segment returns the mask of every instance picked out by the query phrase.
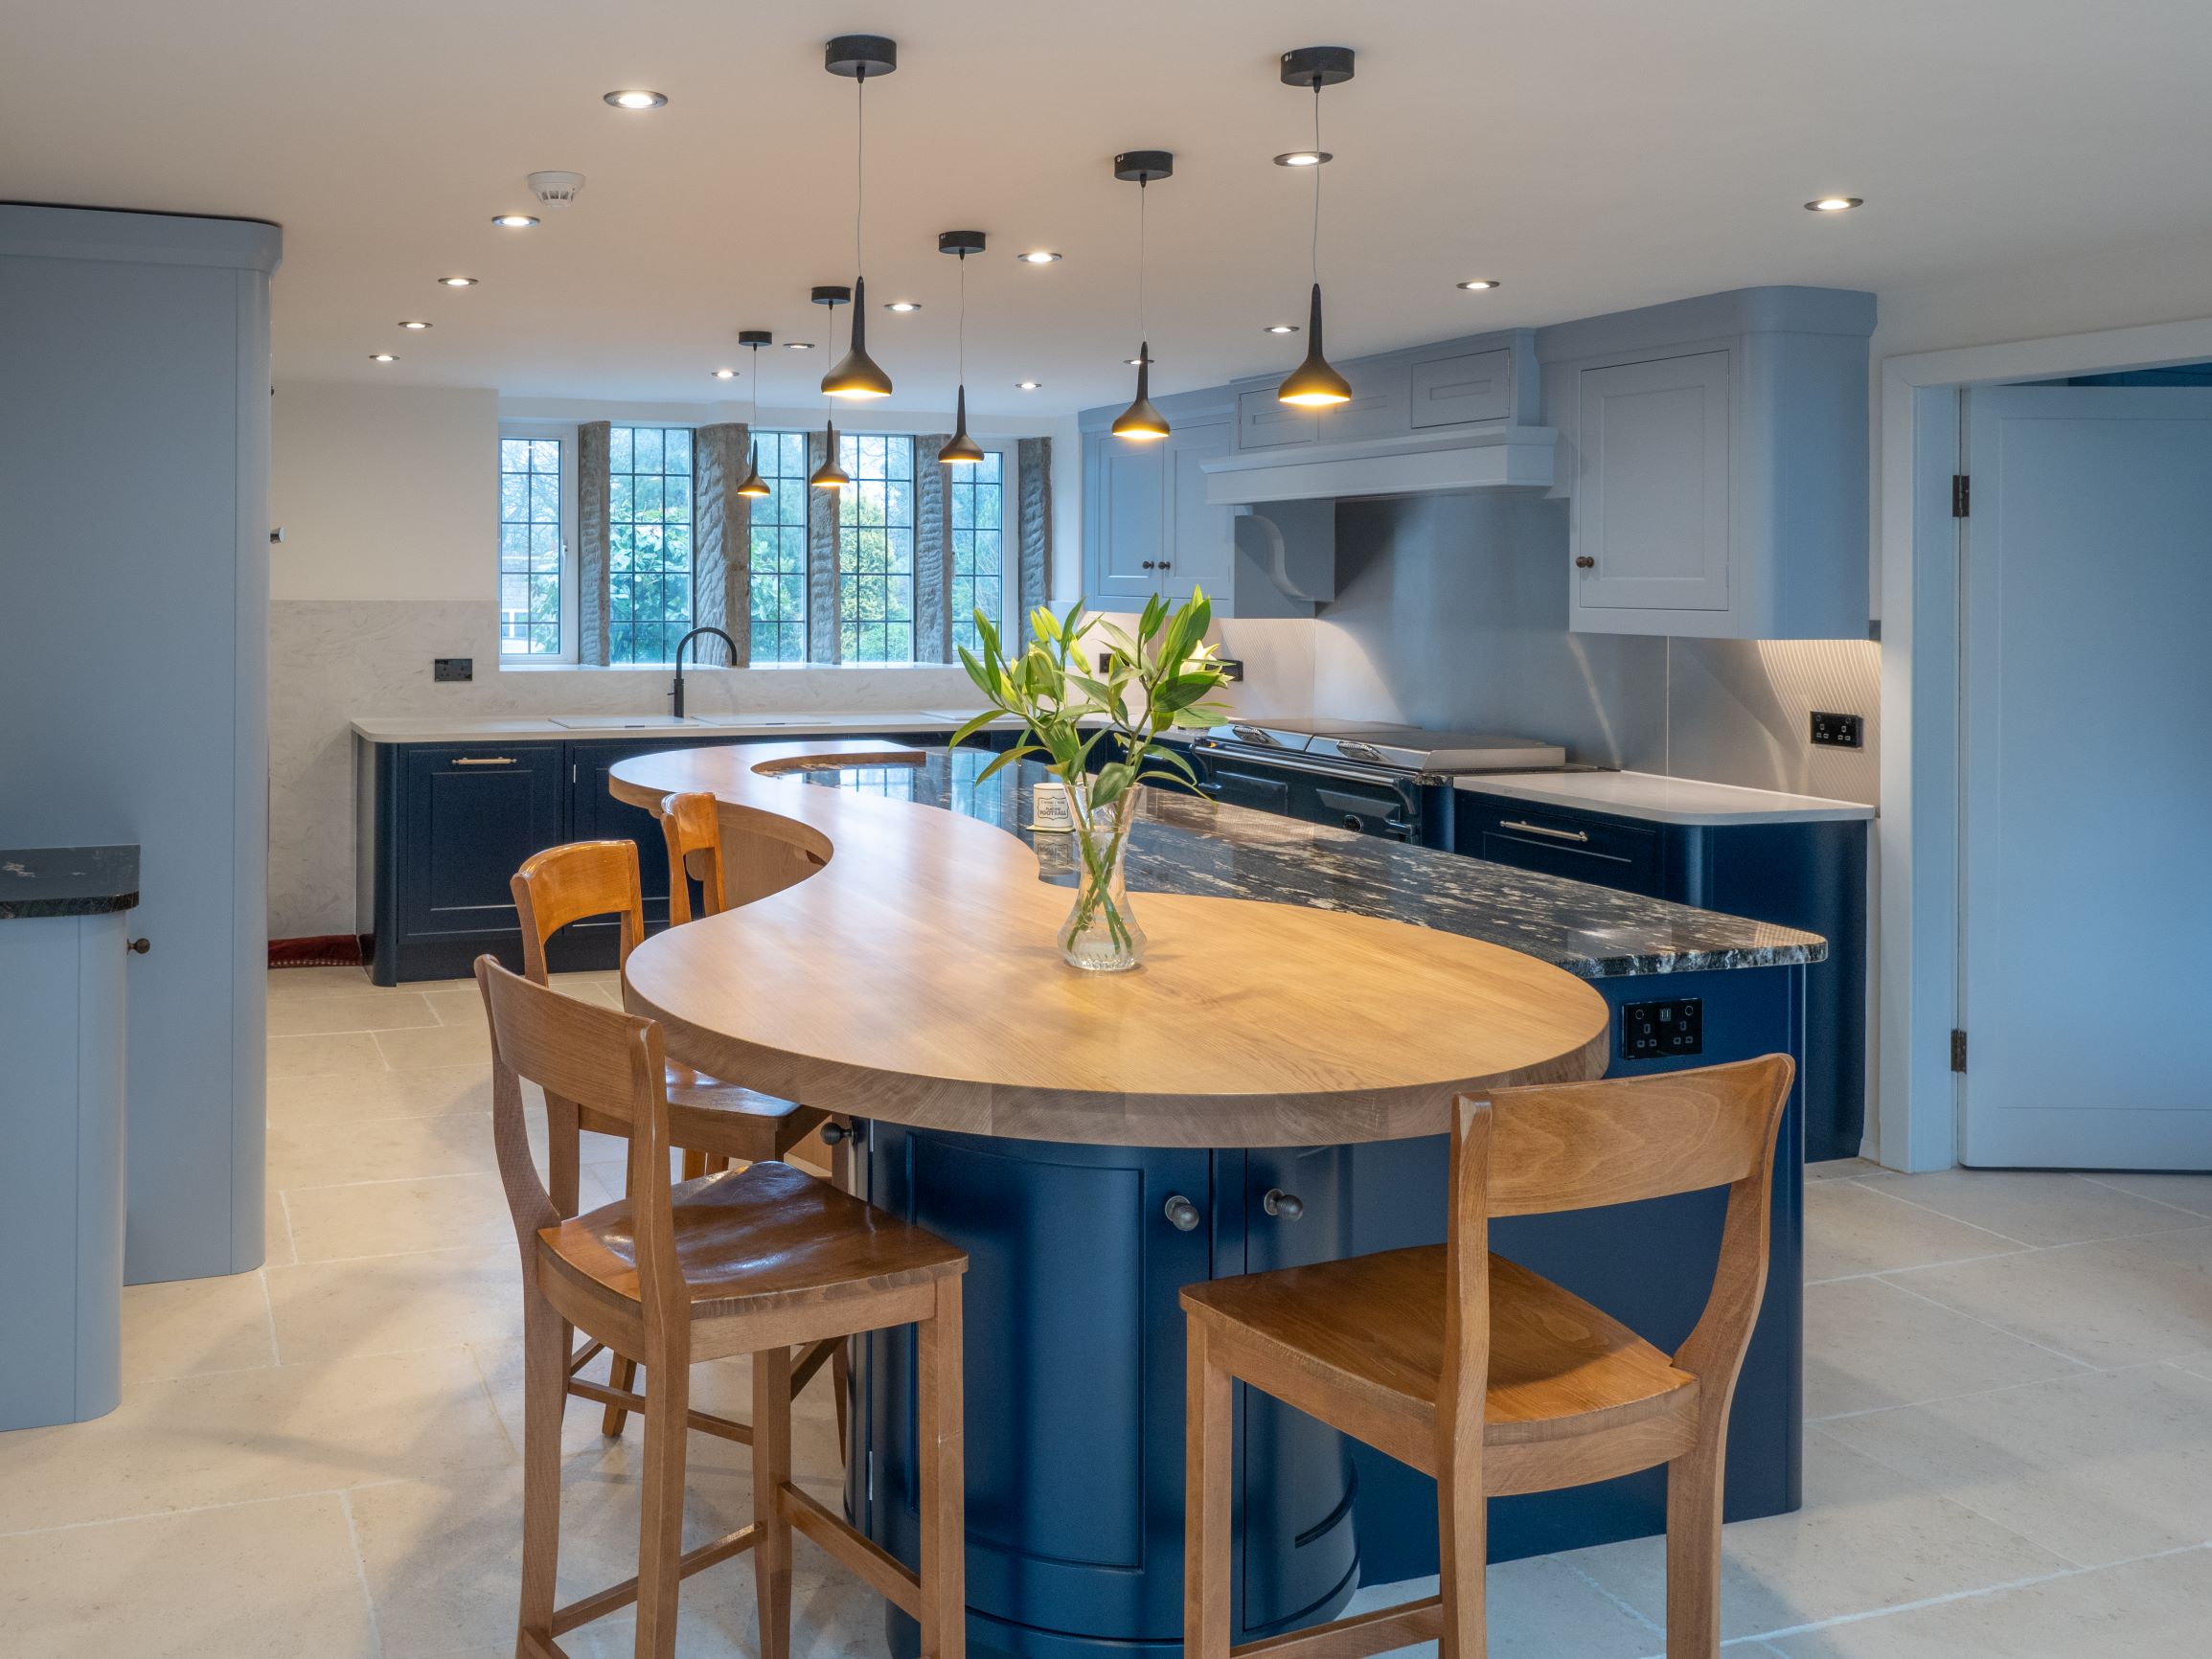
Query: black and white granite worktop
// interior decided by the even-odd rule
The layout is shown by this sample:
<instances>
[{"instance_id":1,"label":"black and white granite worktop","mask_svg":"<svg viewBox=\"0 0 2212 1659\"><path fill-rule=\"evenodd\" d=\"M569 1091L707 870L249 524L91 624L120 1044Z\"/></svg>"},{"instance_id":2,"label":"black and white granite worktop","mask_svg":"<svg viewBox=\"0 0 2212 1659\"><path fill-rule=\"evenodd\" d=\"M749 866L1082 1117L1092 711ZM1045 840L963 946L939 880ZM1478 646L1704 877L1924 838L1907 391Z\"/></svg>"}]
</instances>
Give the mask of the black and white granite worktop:
<instances>
[{"instance_id":1,"label":"black and white granite worktop","mask_svg":"<svg viewBox=\"0 0 2212 1659\"><path fill-rule=\"evenodd\" d=\"M1410 922L1517 949L1586 979L1788 966L1822 961L1828 944L1817 935L1223 804L1174 789L1147 789L1144 816L1131 834L1126 870L1133 892L1156 891L1289 903ZM1073 853L1066 835L1024 831L1030 786L1049 774L1025 761L978 784L976 778L993 757L978 750L931 750L921 766L811 772L810 784L879 792L964 813L1016 834L1036 848L1048 878L1073 881Z\"/></svg>"},{"instance_id":2,"label":"black and white granite worktop","mask_svg":"<svg viewBox=\"0 0 2212 1659\"><path fill-rule=\"evenodd\" d=\"M99 915L132 909L138 903L140 848L135 845L0 850L0 920Z\"/></svg>"}]
</instances>

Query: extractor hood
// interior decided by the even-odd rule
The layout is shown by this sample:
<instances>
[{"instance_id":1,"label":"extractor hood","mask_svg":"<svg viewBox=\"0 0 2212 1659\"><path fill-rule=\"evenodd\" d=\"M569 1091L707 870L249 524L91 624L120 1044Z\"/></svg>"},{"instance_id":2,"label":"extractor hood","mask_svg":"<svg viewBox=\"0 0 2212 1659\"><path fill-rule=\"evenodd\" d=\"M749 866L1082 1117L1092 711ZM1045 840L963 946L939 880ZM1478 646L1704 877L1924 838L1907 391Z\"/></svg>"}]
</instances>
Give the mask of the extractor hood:
<instances>
[{"instance_id":1,"label":"extractor hood","mask_svg":"<svg viewBox=\"0 0 2212 1659\"><path fill-rule=\"evenodd\" d=\"M1547 489L1554 485L1556 428L1500 423L1443 432L1417 432L1369 440L1269 448L1202 460L1210 506L1252 506L1280 502L1351 499L1501 489Z\"/></svg>"}]
</instances>

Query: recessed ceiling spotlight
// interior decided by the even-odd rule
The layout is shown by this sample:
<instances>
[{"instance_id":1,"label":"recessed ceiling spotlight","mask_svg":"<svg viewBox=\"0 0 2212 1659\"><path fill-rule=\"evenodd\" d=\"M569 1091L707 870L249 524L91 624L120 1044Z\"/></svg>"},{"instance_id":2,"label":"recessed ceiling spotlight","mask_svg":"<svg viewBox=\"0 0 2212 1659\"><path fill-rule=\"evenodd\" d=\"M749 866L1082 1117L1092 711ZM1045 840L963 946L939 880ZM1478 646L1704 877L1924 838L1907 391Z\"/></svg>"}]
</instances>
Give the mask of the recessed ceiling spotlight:
<instances>
[{"instance_id":1,"label":"recessed ceiling spotlight","mask_svg":"<svg viewBox=\"0 0 2212 1659\"><path fill-rule=\"evenodd\" d=\"M1017 256L1020 261L1032 264L1046 264L1060 261L1062 256L1057 252L1042 250L1036 250L1023 253Z\"/></svg>"},{"instance_id":2,"label":"recessed ceiling spotlight","mask_svg":"<svg viewBox=\"0 0 2212 1659\"><path fill-rule=\"evenodd\" d=\"M419 331L430 329L433 325L427 321L418 320L402 320L397 325L406 330Z\"/></svg>"},{"instance_id":3,"label":"recessed ceiling spotlight","mask_svg":"<svg viewBox=\"0 0 2212 1659\"><path fill-rule=\"evenodd\" d=\"M1265 331L1270 334L1285 335L1299 331L1299 326L1288 324L1278 323L1265 327Z\"/></svg>"},{"instance_id":4,"label":"recessed ceiling spotlight","mask_svg":"<svg viewBox=\"0 0 2212 1659\"><path fill-rule=\"evenodd\" d=\"M1325 164L1334 159L1332 153L1315 149L1303 149L1279 154L1272 158L1276 165L1290 168L1304 168Z\"/></svg>"},{"instance_id":5,"label":"recessed ceiling spotlight","mask_svg":"<svg viewBox=\"0 0 2212 1659\"><path fill-rule=\"evenodd\" d=\"M626 110L642 111L662 107L669 102L666 95L656 91L634 89L611 91L604 95L604 101L610 105Z\"/></svg>"},{"instance_id":6,"label":"recessed ceiling spotlight","mask_svg":"<svg viewBox=\"0 0 2212 1659\"><path fill-rule=\"evenodd\" d=\"M391 363L398 360L397 355L387 352L371 353L371 360L379 363Z\"/></svg>"},{"instance_id":7,"label":"recessed ceiling spotlight","mask_svg":"<svg viewBox=\"0 0 2212 1659\"><path fill-rule=\"evenodd\" d=\"M456 288L462 288L477 284L478 279L467 276L450 275L437 279L441 285Z\"/></svg>"},{"instance_id":8,"label":"recessed ceiling spotlight","mask_svg":"<svg viewBox=\"0 0 2212 1659\"><path fill-rule=\"evenodd\" d=\"M922 307L921 303L908 301L896 301L887 303L884 307L886 310L902 313L919 311Z\"/></svg>"},{"instance_id":9,"label":"recessed ceiling spotlight","mask_svg":"<svg viewBox=\"0 0 2212 1659\"><path fill-rule=\"evenodd\" d=\"M797 351L803 351L814 349L814 342L793 340L785 342L787 349Z\"/></svg>"},{"instance_id":10,"label":"recessed ceiling spotlight","mask_svg":"<svg viewBox=\"0 0 2212 1659\"><path fill-rule=\"evenodd\" d=\"M1041 389L1041 383L1032 380L1024 380L1016 383L1016 389L1027 392Z\"/></svg>"},{"instance_id":11,"label":"recessed ceiling spotlight","mask_svg":"<svg viewBox=\"0 0 2212 1659\"><path fill-rule=\"evenodd\" d=\"M1829 195L1806 202L1804 206L1809 211L1819 213L1837 213L1852 210L1863 205L1863 198L1836 195Z\"/></svg>"},{"instance_id":12,"label":"recessed ceiling spotlight","mask_svg":"<svg viewBox=\"0 0 2212 1659\"><path fill-rule=\"evenodd\" d=\"M539 224L540 220L536 216L515 214L503 214L494 216L491 222L498 228L516 229L532 228Z\"/></svg>"},{"instance_id":13,"label":"recessed ceiling spotlight","mask_svg":"<svg viewBox=\"0 0 2212 1659\"><path fill-rule=\"evenodd\" d=\"M712 372L712 377L725 381L738 377L739 372L729 368L719 368Z\"/></svg>"},{"instance_id":14,"label":"recessed ceiling spotlight","mask_svg":"<svg viewBox=\"0 0 2212 1659\"><path fill-rule=\"evenodd\" d=\"M1471 279L1458 283L1456 286L1465 291L1490 291L1497 288L1502 284L1494 279Z\"/></svg>"}]
</instances>

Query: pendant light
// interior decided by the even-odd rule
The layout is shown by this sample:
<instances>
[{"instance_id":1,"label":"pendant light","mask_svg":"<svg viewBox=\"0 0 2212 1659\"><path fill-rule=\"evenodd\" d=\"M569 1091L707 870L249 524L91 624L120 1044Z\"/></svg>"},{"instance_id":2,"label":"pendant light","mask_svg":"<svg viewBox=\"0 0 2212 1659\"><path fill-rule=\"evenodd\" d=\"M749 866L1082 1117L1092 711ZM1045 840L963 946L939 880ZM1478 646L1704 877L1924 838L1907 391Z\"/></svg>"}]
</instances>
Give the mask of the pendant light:
<instances>
[{"instance_id":1,"label":"pendant light","mask_svg":"<svg viewBox=\"0 0 2212 1659\"><path fill-rule=\"evenodd\" d=\"M958 383L955 431L939 454L939 463L949 466L976 465L984 461L985 452L967 431L965 399L965 260L971 253L982 253L986 245L985 234L979 231L952 231L940 234L939 252L956 255L960 261L960 288L958 348Z\"/></svg>"},{"instance_id":2,"label":"pendant light","mask_svg":"<svg viewBox=\"0 0 2212 1659\"><path fill-rule=\"evenodd\" d=\"M1150 442L1167 438L1171 432L1170 424L1149 398L1150 350L1145 324L1145 190L1152 180L1172 177L1174 154L1162 149L1124 152L1113 159L1114 177L1139 185L1139 247L1137 295L1137 317L1140 339L1135 398L1110 426L1112 436L1133 441Z\"/></svg>"},{"instance_id":3,"label":"pendant light","mask_svg":"<svg viewBox=\"0 0 2212 1659\"><path fill-rule=\"evenodd\" d=\"M839 441L832 420L826 419L824 437L825 457L822 463L810 477L810 485L815 489L839 489L849 487L852 481L839 463ZM812 290L812 302L830 307L830 350L834 350L834 307L852 301L854 291L841 285L817 285Z\"/></svg>"},{"instance_id":4,"label":"pendant light","mask_svg":"<svg viewBox=\"0 0 2212 1659\"><path fill-rule=\"evenodd\" d=\"M820 390L828 396L853 400L869 400L890 396L894 388L890 377L869 357L865 345L865 287L861 251L861 232L864 203L864 93L867 78L893 73L897 67L897 45L891 38L873 35L845 35L832 39L826 47L825 65L832 74L855 79L856 100L855 281L853 286L855 320L848 352L823 377Z\"/></svg>"},{"instance_id":5,"label":"pendant light","mask_svg":"<svg viewBox=\"0 0 2212 1659\"><path fill-rule=\"evenodd\" d=\"M1279 385L1277 397L1285 404L1312 408L1339 405L1352 399L1352 390L1346 379L1327 362L1324 348L1321 291L1318 280L1318 237L1322 168L1332 159L1320 144L1320 94L1323 86L1349 80L1354 75L1354 51L1341 47L1310 47L1283 55L1280 79L1290 86L1311 85L1313 96L1314 143L1311 149L1276 156L1278 166L1310 167L1314 174L1311 260L1312 280L1308 329L1309 350L1303 362Z\"/></svg>"},{"instance_id":6,"label":"pendant light","mask_svg":"<svg viewBox=\"0 0 2212 1659\"><path fill-rule=\"evenodd\" d=\"M754 364L751 378L748 429L750 449L747 473L736 488L735 493L741 497L761 498L772 493L770 487L758 472L757 462L758 441L756 435L759 402L759 353L762 348L773 343L772 331L764 330L742 330L739 336L741 345L752 351Z\"/></svg>"}]
</instances>

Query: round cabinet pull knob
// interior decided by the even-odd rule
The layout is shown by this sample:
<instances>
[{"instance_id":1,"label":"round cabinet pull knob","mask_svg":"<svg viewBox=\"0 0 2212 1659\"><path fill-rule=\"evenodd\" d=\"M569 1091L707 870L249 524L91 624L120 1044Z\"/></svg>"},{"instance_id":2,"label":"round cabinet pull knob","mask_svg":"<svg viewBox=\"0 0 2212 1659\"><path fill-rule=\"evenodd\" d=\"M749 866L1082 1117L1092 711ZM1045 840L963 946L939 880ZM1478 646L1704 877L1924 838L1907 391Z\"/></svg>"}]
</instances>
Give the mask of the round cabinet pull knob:
<instances>
[{"instance_id":1,"label":"round cabinet pull knob","mask_svg":"<svg viewBox=\"0 0 2212 1659\"><path fill-rule=\"evenodd\" d=\"M1576 568L1586 570L1594 568L1596 563L1595 557L1585 555L1576 557L1574 561Z\"/></svg>"},{"instance_id":2,"label":"round cabinet pull knob","mask_svg":"<svg viewBox=\"0 0 2212 1659\"><path fill-rule=\"evenodd\" d=\"M150 939L143 937L128 941L126 947L131 953L144 956L150 951Z\"/></svg>"},{"instance_id":3,"label":"round cabinet pull knob","mask_svg":"<svg viewBox=\"0 0 2212 1659\"><path fill-rule=\"evenodd\" d=\"M853 1133L849 1128L834 1122L823 1124L819 1132L821 1138L826 1145L833 1146L847 1139Z\"/></svg>"},{"instance_id":4,"label":"round cabinet pull knob","mask_svg":"<svg viewBox=\"0 0 2212 1659\"><path fill-rule=\"evenodd\" d=\"M1155 561L1152 560L1143 560L1140 568L1147 570L1151 570L1155 568Z\"/></svg>"},{"instance_id":5,"label":"round cabinet pull knob","mask_svg":"<svg viewBox=\"0 0 2212 1659\"><path fill-rule=\"evenodd\" d=\"M1172 567L1171 561L1163 559L1158 561L1157 568L1163 571L1171 569Z\"/></svg>"},{"instance_id":6,"label":"round cabinet pull knob","mask_svg":"<svg viewBox=\"0 0 2212 1659\"><path fill-rule=\"evenodd\" d=\"M1187 1233L1197 1229L1202 1218L1197 1206L1185 1195L1177 1193L1168 1196L1163 1209L1166 1219L1178 1231Z\"/></svg>"},{"instance_id":7,"label":"round cabinet pull knob","mask_svg":"<svg viewBox=\"0 0 2212 1659\"><path fill-rule=\"evenodd\" d=\"M1298 1220L1305 1214L1302 1200L1296 1195L1271 1187L1264 1196L1263 1207L1266 1214L1288 1220Z\"/></svg>"}]
</instances>

